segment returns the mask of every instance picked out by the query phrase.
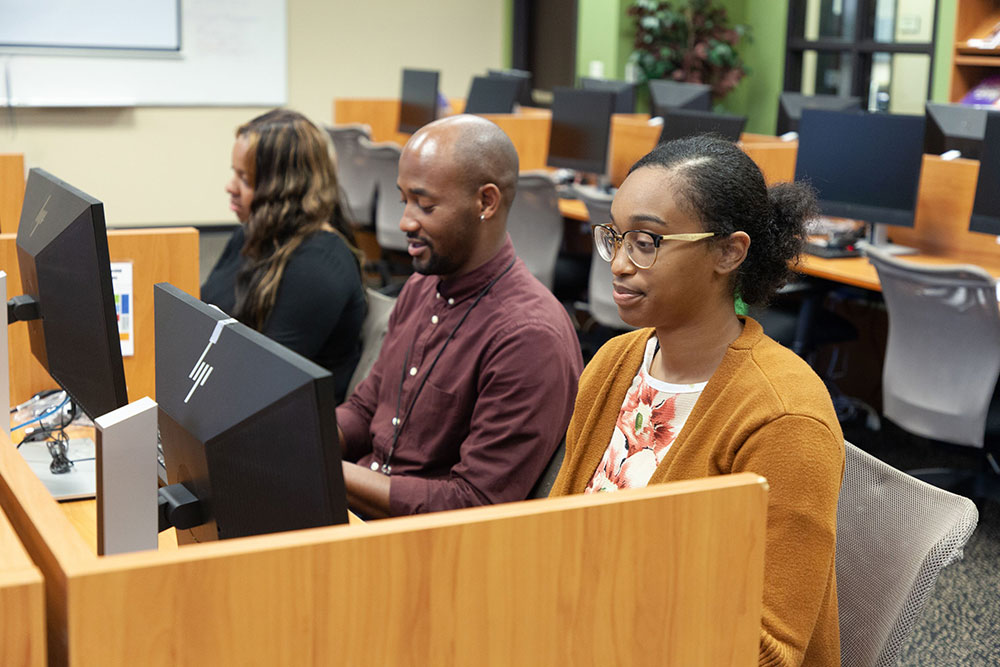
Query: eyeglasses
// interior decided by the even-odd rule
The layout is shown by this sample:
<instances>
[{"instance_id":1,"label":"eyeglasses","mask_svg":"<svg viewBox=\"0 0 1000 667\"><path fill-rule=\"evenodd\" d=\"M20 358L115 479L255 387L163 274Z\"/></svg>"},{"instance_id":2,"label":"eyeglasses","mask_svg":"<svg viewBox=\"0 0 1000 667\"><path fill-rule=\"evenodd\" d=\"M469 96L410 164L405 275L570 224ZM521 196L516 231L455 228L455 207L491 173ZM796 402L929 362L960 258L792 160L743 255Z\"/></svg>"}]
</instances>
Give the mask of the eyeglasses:
<instances>
[{"instance_id":1,"label":"eyeglasses","mask_svg":"<svg viewBox=\"0 0 1000 667\"><path fill-rule=\"evenodd\" d=\"M609 224L593 225L593 237L596 248L600 256L608 262L612 262L619 245L623 245L628 258L638 269L649 269L655 261L658 249L662 241L671 240L692 242L715 236L715 232L687 233L659 235L640 230L629 230L622 234L618 234Z\"/></svg>"}]
</instances>

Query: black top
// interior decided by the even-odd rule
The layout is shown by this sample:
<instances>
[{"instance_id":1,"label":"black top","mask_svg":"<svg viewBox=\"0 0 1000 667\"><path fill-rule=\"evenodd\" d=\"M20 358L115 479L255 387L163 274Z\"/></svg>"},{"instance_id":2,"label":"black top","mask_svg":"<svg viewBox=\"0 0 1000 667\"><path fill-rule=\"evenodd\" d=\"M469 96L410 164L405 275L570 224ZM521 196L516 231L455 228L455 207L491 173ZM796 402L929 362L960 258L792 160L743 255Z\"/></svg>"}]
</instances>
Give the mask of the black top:
<instances>
[{"instance_id":1,"label":"black top","mask_svg":"<svg viewBox=\"0 0 1000 667\"><path fill-rule=\"evenodd\" d=\"M274 307L262 331L265 335L331 371L335 380L337 402L344 400L350 378L360 357L361 347L360 334L366 311L366 302L359 272L353 255L341 237L334 233L320 232L308 237L290 257L279 285ZM237 275L245 260L241 253L245 240L244 229L241 225L233 234L201 290L201 299L231 314L235 307L235 287Z\"/></svg>"}]
</instances>

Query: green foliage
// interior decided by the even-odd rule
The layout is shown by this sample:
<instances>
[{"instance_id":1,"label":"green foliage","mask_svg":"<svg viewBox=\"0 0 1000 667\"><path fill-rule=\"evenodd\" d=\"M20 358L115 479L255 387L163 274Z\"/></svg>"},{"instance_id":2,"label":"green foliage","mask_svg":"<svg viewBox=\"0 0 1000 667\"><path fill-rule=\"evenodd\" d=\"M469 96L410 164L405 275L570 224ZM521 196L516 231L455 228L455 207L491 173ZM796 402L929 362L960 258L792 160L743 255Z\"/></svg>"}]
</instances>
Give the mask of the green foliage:
<instances>
[{"instance_id":1,"label":"green foliage","mask_svg":"<svg viewBox=\"0 0 1000 667\"><path fill-rule=\"evenodd\" d=\"M689 0L685 3L654 0L637 0L627 11L635 19L636 33L633 51L629 60L638 66L642 81L667 78L677 81L711 84L715 100L720 100L738 84L747 71L737 51L737 46L743 39L750 40L749 27L745 25L730 26L725 8L715 6L711 0Z\"/></svg>"}]
</instances>

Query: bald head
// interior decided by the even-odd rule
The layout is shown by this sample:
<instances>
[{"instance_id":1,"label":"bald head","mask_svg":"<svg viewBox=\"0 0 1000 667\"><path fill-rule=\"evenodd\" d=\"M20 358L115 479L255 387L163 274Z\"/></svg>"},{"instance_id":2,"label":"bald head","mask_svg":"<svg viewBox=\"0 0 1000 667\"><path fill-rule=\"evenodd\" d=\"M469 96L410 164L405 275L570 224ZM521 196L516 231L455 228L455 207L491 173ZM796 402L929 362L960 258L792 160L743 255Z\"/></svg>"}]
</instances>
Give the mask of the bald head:
<instances>
[{"instance_id":1,"label":"bald head","mask_svg":"<svg viewBox=\"0 0 1000 667\"><path fill-rule=\"evenodd\" d=\"M441 159L453 167L452 172L470 191L476 191L488 184L493 184L500 190L504 217L514 199L519 168L518 156L515 147L507 135L495 124L481 117L472 115L457 115L438 120L422 127L407 143L404 150L419 152L423 158Z\"/></svg>"}]
</instances>

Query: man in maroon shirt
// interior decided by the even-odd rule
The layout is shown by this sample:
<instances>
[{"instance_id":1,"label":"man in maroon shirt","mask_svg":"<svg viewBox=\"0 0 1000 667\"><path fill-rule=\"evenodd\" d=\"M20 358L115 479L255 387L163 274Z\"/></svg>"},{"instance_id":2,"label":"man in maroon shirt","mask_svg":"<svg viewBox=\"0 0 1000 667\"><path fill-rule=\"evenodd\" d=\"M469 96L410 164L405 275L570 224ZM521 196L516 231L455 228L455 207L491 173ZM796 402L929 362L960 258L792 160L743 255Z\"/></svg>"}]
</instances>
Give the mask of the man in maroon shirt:
<instances>
[{"instance_id":1,"label":"man in maroon shirt","mask_svg":"<svg viewBox=\"0 0 1000 667\"><path fill-rule=\"evenodd\" d=\"M565 310L517 257L506 231L506 219L517 188L518 158L512 142L495 124L475 116L457 116L431 123L414 134L401 153L397 185L406 207L399 226L407 235L415 273L401 289L381 352L371 372L336 414L345 458L344 473L350 505L368 517L399 515L526 499L562 438L572 412L582 360L577 338Z\"/></svg>"}]
</instances>

